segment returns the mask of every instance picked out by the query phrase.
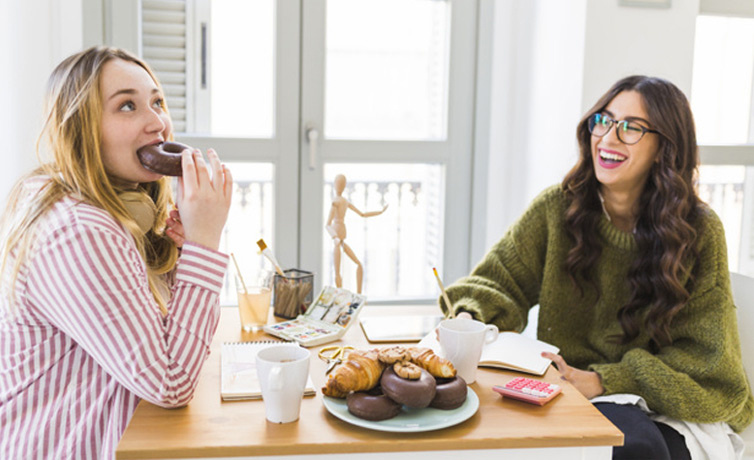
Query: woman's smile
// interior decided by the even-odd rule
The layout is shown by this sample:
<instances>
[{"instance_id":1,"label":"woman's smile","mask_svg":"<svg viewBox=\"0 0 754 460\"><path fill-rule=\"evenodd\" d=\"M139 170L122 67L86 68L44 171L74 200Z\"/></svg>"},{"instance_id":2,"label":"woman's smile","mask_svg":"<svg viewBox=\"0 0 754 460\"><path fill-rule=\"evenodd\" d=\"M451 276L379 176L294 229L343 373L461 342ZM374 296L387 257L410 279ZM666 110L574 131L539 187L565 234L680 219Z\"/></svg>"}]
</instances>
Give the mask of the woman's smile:
<instances>
[{"instance_id":1,"label":"woman's smile","mask_svg":"<svg viewBox=\"0 0 754 460\"><path fill-rule=\"evenodd\" d=\"M616 151L607 149L599 149L599 157L598 162L603 168L612 169L619 167L622 163L628 159L628 157Z\"/></svg>"}]
</instances>

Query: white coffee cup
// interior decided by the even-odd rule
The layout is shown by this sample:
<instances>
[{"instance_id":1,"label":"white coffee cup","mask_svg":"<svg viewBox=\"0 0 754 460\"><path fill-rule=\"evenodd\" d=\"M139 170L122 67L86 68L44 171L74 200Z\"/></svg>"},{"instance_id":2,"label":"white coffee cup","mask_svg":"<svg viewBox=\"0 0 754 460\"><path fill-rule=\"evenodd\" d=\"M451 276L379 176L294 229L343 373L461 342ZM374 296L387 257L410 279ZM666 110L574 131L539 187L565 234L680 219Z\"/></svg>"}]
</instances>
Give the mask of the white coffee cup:
<instances>
[{"instance_id":1,"label":"white coffee cup","mask_svg":"<svg viewBox=\"0 0 754 460\"><path fill-rule=\"evenodd\" d=\"M267 420L274 423L287 423L296 421L299 417L301 403L309 373L310 352L297 345L282 344L266 347L258 352L256 358L256 364L262 392Z\"/></svg>"},{"instance_id":2,"label":"white coffee cup","mask_svg":"<svg viewBox=\"0 0 754 460\"><path fill-rule=\"evenodd\" d=\"M483 346L496 340L499 333L498 328L493 325L487 325L479 321L463 318L455 318L441 321L439 325L439 341L441 345L446 359L450 360L456 369L459 376L463 378L468 385L475 382L477 369Z\"/></svg>"}]
</instances>

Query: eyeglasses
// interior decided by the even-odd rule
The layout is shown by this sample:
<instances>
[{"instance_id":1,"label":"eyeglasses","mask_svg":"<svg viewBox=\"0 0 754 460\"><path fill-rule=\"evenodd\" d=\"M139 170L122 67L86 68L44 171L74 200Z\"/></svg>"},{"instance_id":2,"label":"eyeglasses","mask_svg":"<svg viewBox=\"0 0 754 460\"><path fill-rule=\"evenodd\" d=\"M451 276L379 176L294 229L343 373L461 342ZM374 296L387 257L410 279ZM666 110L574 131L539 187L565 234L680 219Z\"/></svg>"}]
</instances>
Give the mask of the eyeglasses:
<instances>
[{"instance_id":1,"label":"eyeglasses","mask_svg":"<svg viewBox=\"0 0 754 460\"><path fill-rule=\"evenodd\" d=\"M615 120L601 113L591 115L588 121L588 127L589 131L593 136L602 137L606 135L614 125L617 125L616 132L618 138L623 144L632 145L640 141L643 136L648 132L659 134L659 131L649 129L633 121L619 120Z\"/></svg>"}]
</instances>

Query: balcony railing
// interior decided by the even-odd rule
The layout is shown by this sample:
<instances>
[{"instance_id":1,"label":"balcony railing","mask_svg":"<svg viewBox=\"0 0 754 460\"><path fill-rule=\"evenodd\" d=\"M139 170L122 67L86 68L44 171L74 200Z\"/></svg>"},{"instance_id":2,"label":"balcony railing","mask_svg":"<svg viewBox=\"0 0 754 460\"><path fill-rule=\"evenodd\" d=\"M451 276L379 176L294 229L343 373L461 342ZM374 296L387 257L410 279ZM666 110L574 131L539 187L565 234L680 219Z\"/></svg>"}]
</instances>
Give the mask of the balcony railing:
<instances>
[{"instance_id":1,"label":"balcony railing","mask_svg":"<svg viewBox=\"0 0 754 460\"><path fill-rule=\"evenodd\" d=\"M705 182L699 184L699 194L701 199L710 205L720 218L724 226L728 251L728 263L731 270L738 271L741 244L744 195L744 182Z\"/></svg>"},{"instance_id":2,"label":"balcony railing","mask_svg":"<svg viewBox=\"0 0 754 460\"><path fill-rule=\"evenodd\" d=\"M442 210L437 197L430 197L426 190L428 186L419 181L355 181L348 182L343 196L364 212L381 209L387 203L388 210L380 216L363 219L350 210L346 215L347 236L345 240L360 260L364 268L363 292L374 298L399 298L434 297L436 288L431 273L431 267L442 265ZM273 245L273 183L269 180L248 181L236 181L233 202L221 244L221 250L227 253L235 253L243 271L252 273L269 266L257 253L256 241L262 237L269 245ZM334 273L332 255L332 244L329 234L323 231L322 249L323 267L297 267L315 272L322 285L334 285ZM341 270L344 288L356 290L356 266L344 253L341 258ZM221 303L231 304L236 302L235 268L230 266L221 297ZM333 195L331 182L324 185L324 201L322 222L303 225L320 225L324 228Z\"/></svg>"}]
</instances>

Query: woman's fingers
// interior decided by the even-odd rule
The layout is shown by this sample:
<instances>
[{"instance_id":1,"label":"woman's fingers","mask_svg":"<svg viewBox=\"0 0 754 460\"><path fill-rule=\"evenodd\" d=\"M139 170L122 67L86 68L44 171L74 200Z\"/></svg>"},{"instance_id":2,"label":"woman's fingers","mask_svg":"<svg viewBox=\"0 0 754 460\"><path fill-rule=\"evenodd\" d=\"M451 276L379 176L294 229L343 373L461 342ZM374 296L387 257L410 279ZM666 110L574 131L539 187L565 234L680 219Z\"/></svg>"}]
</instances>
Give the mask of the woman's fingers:
<instances>
[{"instance_id":1,"label":"woman's fingers","mask_svg":"<svg viewBox=\"0 0 754 460\"><path fill-rule=\"evenodd\" d=\"M583 370L569 366L561 356L557 354L542 351L541 356L552 360L561 374L561 379L568 381L570 383L587 398L590 399L605 393L605 389L602 384L600 375L595 372Z\"/></svg>"},{"instance_id":2,"label":"woman's fingers","mask_svg":"<svg viewBox=\"0 0 754 460\"><path fill-rule=\"evenodd\" d=\"M208 186L212 189L220 191L225 195L231 190L232 181L228 184L229 171L226 166L221 163L217 154L213 149L208 149L207 154L208 160L205 160L201 151L196 148L190 155L190 159L193 166L193 175L189 167L189 171L184 171L184 177L189 173L194 180L190 186L199 187L204 187ZM224 189L228 185L228 190Z\"/></svg>"},{"instance_id":3,"label":"woman's fingers","mask_svg":"<svg viewBox=\"0 0 754 460\"><path fill-rule=\"evenodd\" d=\"M185 237L174 230L170 228L167 228L165 232L167 236L171 238L175 243L178 248L182 248L182 247L185 242Z\"/></svg>"},{"instance_id":4,"label":"woman's fingers","mask_svg":"<svg viewBox=\"0 0 754 460\"><path fill-rule=\"evenodd\" d=\"M198 185L201 186L206 183L210 183L210 176L208 168L201 151L196 148L193 153L193 158L195 163L196 171L196 177Z\"/></svg>"},{"instance_id":5,"label":"woman's fingers","mask_svg":"<svg viewBox=\"0 0 754 460\"><path fill-rule=\"evenodd\" d=\"M223 180L222 189L223 195L228 203L230 203L231 198L233 190L233 177L231 172L229 168L225 164L221 164L221 171Z\"/></svg>"},{"instance_id":6,"label":"woman's fingers","mask_svg":"<svg viewBox=\"0 0 754 460\"><path fill-rule=\"evenodd\" d=\"M568 380L568 373L570 372L570 368L565 361L560 355L548 352L542 352L541 356L551 360L555 365L560 373Z\"/></svg>"},{"instance_id":7,"label":"woman's fingers","mask_svg":"<svg viewBox=\"0 0 754 460\"><path fill-rule=\"evenodd\" d=\"M183 174L179 181L182 185L181 189L186 188L192 189L197 187L197 175L193 152L185 149L182 153L182 170Z\"/></svg>"},{"instance_id":8,"label":"woman's fingers","mask_svg":"<svg viewBox=\"0 0 754 460\"><path fill-rule=\"evenodd\" d=\"M180 220L177 220L171 217L169 217L166 222L166 224L167 228L180 235L184 235L184 229L182 224Z\"/></svg>"},{"instance_id":9,"label":"woman's fingers","mask_svg":"<svg viewBox=\"0 0 754 460\"><path fill-rule=\"evenodd\" d=\"M223 166L219 159L217 153L212 149L208 149L207 154L212 171L211 181L212 185L215 190L223 190L224 176Z\"/></svg>"},{"instance_id":10,"label":"woman's fingers","mask_svg":"<svg viewBox=\"0 0 754 460\"><path fill-rule=\"evenodd\" d=\"M175 242L177 247L181 248L185 240L185 231L181 220L179 211L177 209L173 209L168 213L168 217L166 220L166 225L165 234Z\"/></svg>"}]
</instances>

